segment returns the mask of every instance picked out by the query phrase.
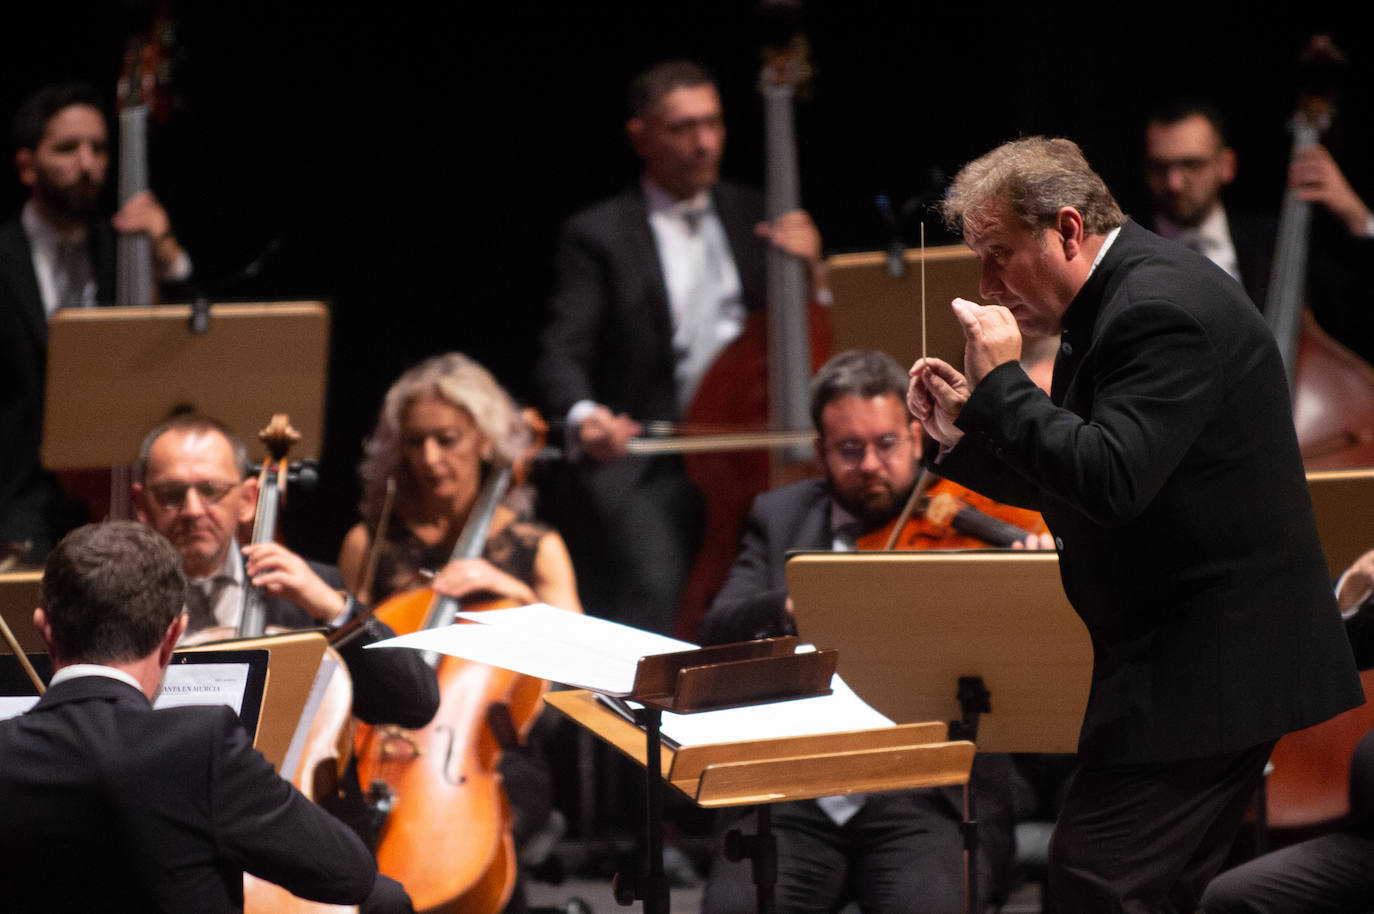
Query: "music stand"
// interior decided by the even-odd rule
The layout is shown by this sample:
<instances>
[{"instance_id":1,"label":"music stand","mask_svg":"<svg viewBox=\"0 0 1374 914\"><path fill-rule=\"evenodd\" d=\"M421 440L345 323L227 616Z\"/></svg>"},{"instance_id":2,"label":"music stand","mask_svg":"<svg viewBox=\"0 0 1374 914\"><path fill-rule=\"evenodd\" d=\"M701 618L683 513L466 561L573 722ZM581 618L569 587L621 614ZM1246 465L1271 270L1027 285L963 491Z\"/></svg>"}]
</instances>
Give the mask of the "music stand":
<instances>
[{"instance_id":1,"label":"music stand","mask_svg":"<svg viewBox=\"0 0 1374 914\"><path fill-rule=\"evenodd\" d=\"M827 259L830 286L834 300L830 312L836 351L853 348L884 351L905 366L911 364L921 354L921 250L904 251L905 272L896 278L889 271L885 252L864 252L834 255ZM925 249L926 335L927 355L940 358L959 369L962 365L965 338L948 304L956 297L977 301L980 266L975 254L964 244L932 246Z\"/></svg>"},{"instance_id":2,"label":"music stand","mask_svg":"<svg viewBox=\"0 0 1374 914\"><path fill-rule=\"evenodd\" d=\"M1369 519L1374 516L1374 468L1313 471L1306 474L1320 538L1331 576L1334 580L1359 556L1374 547L1374 532L1370 529Z\"/></svg>"},{"instance_id":3,"label":"music stand","mask_svg":"<svg viewBox=\"0 0 1374 914\"><path fill-rule=\"evenodd\" d=\"M42 575L42 571L24 571L0 574L0 612L26 654L45 654L46 647L41 635L33 625L33 611L39 604L39 587ZM7 643L0 638L0 654L12 653Z\"/></svg>"},{"instance_id":4,"label":"music stand","mask_svg":"<svg viewBox=\"0 0 1374 914\"><path fill-rule=\"evenodd\" d=\"M545 701L645 768L648 792L646 826L648 872L635 877L616 876L615 896L622 905L643 899L645 912L667 912L668 894L662 866L661 810L663 785L669 784L702 807L758 805L758 833L752 836L732 835L733 859L748 857L753 861L759 912L773 911L772 887L776 878L775 843L769 831L769 803L839 794L930 786L967 785L975 747L970 742L946 740L947 727L940 723L782 738L726 742L675 748L662 746L659 729L663 709L686 713L745 704L752 689L758 701L778 700L788 690L797 698L827 691L834 651L824 660L790 654L796 640L788 638L642 658L632 698L646 705L635 725L607 707L591 692L577 690L549 693ZM787 689L780 691L770 666L783 668Z\"/></svg>"},{"instance_id":5,"label":"music stand","mask_svg":"<svg viewBox=\"0 0 1374 914\"><path fill-rule=\"evenodd\" d=\"M330 314L320 301L210 305L208 331L197 334L190 329L192 306L61 309L49 323L45 418L41 458L47 470L66 470L132 465L144 433L176 412L193 411L215 417L241 433L260 428L266 416L284 411L301 434L300 451L316 455L321 450Z\"/></svg>"},{"instance_id":6,"label":"music stand","mask_svg":"<svg viewBox=\"0 0 1374 914\"><path fill-rule=\"evenodd\" d=\"M1092 654L1088 633L1063 593L1055 553L1007 551L800 553L787 560L786 575L798 629L817 642L835 645L844 661L840 673L873 707L897 722L944 720L974 724L981 752L1074 753L1090 686ZM990 709L977 710L978 694L972 683L961 702L961 680L979 679L990 697Z\"/></svg>"}]
</instances>

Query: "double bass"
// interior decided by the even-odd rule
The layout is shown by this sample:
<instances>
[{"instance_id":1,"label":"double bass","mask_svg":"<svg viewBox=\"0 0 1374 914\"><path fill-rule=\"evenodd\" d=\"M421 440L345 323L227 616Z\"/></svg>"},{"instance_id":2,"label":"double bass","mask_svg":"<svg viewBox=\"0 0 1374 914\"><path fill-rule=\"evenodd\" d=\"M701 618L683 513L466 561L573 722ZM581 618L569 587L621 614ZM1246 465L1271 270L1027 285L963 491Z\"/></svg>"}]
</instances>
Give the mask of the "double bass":
<instances>
[{"instance_id":1,"label":"double bass","mask_svg":"<svg viewBox=\"0 0 1374 914\"><path fill-rule=\"evenodd\" d=\"M687 426L771 430L755 436L750 450L697 452L684 448L686 475L705 496L704 536L676 611L676 634L691 641L709 603L723 583L734 558L741 528L754 497L772 487L813 475L816 462L810 448L809 380L831 352L830 327L827 312L810 299L806 263L770 244L767 253L767 307L750 315L739 337L724 349L701 381L686 416ZM807 42L797 29L795 3L764 4L773 33L764 46L759 86L764 99L767 178L765 185L765 215L770 222L800 207L800 184L794 120L794 101L811 80Z\"/></svg>"},{"instance_id":2,"label":"double bass","mask_svg":"<svg viewBox=\"0 0 1374 914\"><path fill-rule=\"evenodd\" d=\"M1297 189L1289 186L1285 192L1265 312L1289 375L1299 447L1307 470L1374 465L1374 368L1323 332L1306 307L1305 296L1312 203L1302 200ZM1273 770L1266 783L1267 824L1281 828L1317 826L1337 819L1349 812L1349 768L1355 745L1374 725L1374 671L1361 672L1366 703L1319 725L1281 737L1271 757ZM1327 36L1317 36L1303 55L1308 82L1293 119L1293 157L1307 146L1319 142L1333 115L1331 76L1343 60Z\"/></svg>"}]
</instances>

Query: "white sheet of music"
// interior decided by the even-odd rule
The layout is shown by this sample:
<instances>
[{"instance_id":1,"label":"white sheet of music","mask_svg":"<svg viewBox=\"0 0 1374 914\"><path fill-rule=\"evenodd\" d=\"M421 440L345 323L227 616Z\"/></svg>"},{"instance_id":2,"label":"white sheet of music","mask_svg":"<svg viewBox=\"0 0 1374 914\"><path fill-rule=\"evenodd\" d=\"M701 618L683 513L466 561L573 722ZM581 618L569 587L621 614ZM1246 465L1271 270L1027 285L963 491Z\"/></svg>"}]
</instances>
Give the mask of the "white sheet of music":
<instances>
[{"instance_id":1,"label":"white sheet of music","mask_svg":"<svg viewBox=\"0 0 1374 914\"><path fill-rule=\"evenodd\" d=\"M368 645L367 649L404 647L446 654L488 664L554 682L613 695L626 696L632 690L638 661L643 656L695 649L697 645L594 617L558 609L544 603L515 608L458 614L459 618L482 624L461 624L416 632Z\"/></svg>"}]
</instances>

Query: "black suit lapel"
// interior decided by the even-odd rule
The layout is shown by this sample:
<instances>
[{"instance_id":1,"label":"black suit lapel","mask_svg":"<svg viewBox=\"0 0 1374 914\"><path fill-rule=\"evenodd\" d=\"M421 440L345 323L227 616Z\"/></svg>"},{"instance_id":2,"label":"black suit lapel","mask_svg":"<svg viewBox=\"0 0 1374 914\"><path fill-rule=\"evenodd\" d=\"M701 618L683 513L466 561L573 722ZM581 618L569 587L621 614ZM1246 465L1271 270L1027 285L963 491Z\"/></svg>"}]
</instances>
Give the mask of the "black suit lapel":
<instances>
[{"instance_id":1,"label":"black suit lapel","mask_svg":"<svg viewBox=\"0 0 1374 914\"><path fill-rule=\"evenodd\" d=\"M0 229L0 277L9 284L11 293L18 306L24 324L28 329L39 352L45 352L47 343L47 316L43 306L41 294L33 267L31 249L26 235L19 220L15 218Z\"/></svg>"}]
</instances>

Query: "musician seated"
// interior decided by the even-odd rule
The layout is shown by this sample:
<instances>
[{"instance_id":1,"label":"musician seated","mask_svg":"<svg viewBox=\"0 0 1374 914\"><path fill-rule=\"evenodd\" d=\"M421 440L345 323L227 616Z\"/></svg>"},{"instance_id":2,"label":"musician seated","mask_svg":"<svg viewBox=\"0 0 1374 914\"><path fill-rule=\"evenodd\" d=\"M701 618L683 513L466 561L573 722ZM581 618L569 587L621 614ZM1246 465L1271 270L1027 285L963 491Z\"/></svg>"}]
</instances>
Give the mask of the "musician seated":
<instances>
[{"instance_id":1,"label":"musician seated","mask_svg":"<svg viewBox=\"0 0 1374 914\"><path fill-rule=\"evenodd\" d=\"M142 525L125 521L83 527L65 537L49 555L34 623L44 638L56 672L45 695L29 713L0 723L0 809L0 876L6 911L242 911L244 870L281 885L303 898L340 905L368 902L374 910L409 911L409 900L397 884L379 875L366 847L352 832L285 782L256 750L232 711L223 707L187 707L155 711L150 706L187 619L182 609L186 584L179 557L165 539Z\"/></svg>"},{"instance_id":2,"label":"musician seated","mask_svg":"<svg viewBox=\"0 0 1374 914\"><path fill-rule=\"evenodd\" d=\"M188 632L223 626L230 637L239 621L247 586L261 587L266 599L266 625L290 629L333 628L366 611L344 588L337 569L305 560L276 541L240 547L236 534L241 524L251 523L256 513L258 478L245 475L248 451L242 440L216 419L190 415L174 418L152 430L143 440L134 470L133 499L138 518L168 538L179 552L190 583L187 592ZM378 620L367 621L363 633L342 645L339 651L353 680L353 714L370 723L390 723L413 728L427 724L438 708L439 696L434 672L412 651L364 650L366 645L395 635Z\"/></svg>"},{"instance_id":3,"label":"musician seated","mask_svg":"<svg viewBox=\"0 0 1374 914\"><path fill-rule=\"evenodd\" d=\"M907 372L885 353L851 350L832 357L813 379L811 410L824 477L782 487L757 498L744 530L739 555L700 629L699 642L709 645L796 632L787 604L784 566L789 549L851 551L860 537L896 519L916 484L921 429L906 408ZM773 830L778 840L778 910L830 912L855 899L866 912L952 912L964 910L960 791L940 788L779 804L773 810ZM983 900L1002 895L1011 857L1010 763L1005 756L979 755L974 771L982 853L978 869ZM754 892L749 865L716 859L702 905L706 914L753 911ZM1027 530L1020 546L1045 547L1047 537ZM722 827L749 827L743 811L726 816Z\"/></svg>"},{"instance_id":4,"label":"musician seated","mask_svg":"<svg viewBox=\"0 0 1374 914\"><path fill-rule=\"evenodd\" d=\"M1341 911L1368 912L1374 893L1374 730L1362 737L1351 759L1349 800L1350 814L1335 831L1276 850L1218 875L1208 887L1201 901L1202 914L1312 914ZM1337 598L1360 670L1374 668L1374 549L1360 556L1337 580Z\"/></svg>"}]
</instances>

